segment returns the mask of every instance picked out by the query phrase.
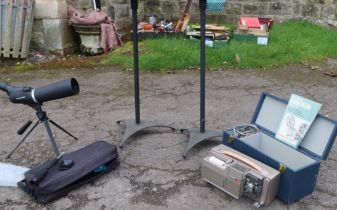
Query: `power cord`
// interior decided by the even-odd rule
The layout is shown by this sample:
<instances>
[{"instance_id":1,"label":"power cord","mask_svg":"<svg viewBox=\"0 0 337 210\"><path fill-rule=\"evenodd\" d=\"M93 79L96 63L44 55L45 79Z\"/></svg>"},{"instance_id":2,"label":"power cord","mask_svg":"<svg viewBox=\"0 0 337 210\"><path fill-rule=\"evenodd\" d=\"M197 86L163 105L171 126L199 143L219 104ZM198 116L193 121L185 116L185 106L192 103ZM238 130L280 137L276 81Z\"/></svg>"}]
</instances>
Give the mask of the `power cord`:
<instances>
[{"instance_id":1,"label":"power cord","mask_svg":"<svg viewBox=\"0 0 337 210\"><path fill-rule=\"evenodd\" d=\"M233 131L234 137L239 138L241 138L258 133L260 132L259 128L256 125L252 124L243 124L239 125L235 125L233 128Z\"/></svg>"}]
</instances>

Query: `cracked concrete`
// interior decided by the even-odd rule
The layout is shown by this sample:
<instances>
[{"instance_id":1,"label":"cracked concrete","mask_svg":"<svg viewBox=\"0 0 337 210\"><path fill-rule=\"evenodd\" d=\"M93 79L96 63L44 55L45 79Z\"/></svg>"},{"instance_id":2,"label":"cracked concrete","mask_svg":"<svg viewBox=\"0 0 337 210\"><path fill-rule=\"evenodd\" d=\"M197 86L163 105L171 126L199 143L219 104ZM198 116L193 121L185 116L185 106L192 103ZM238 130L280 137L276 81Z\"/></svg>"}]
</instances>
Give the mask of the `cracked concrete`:
<instances>
[{"instance_id":1,"label":"cracked concrete","mask_svg":"<svg viewBox=\"0 0 337 210\"><path fill-rule=\"evenodd\" d=\"M202 143L191 150L187 159L182 159L182 152L186 142L186 137L178 132L171 133L170 129L162 128L158 129L150 129L132 138L119 150L121 163L117 170L91 183L74 190L66 197L47 205L41 205L36 203L17 188L0 188L0 209L7 209L252 209L252 201L246 198L237 200L201 180L199 170L199 159L205 156L210 148L218 144L220 140L215 139ZM64 70L44 70L15 73L1 73L0 80L15 84L25 84L37 87L71 76L77 78L81 87L81 93L76 96L46 103L44 107L51 118L80 138L76 141L54 129L57 142L61 151L69 152L94 142L96 138L106 138L108 142L117 143L120 136L120 129L115 121L134 117L133 80L132 72L122 72L115 66L96 69ZM337 71L337 60L330 59L323 63L318 64L320 68L315 70L309 70L307 66L293 66L269 71L255 70L231 70L207 72L207 85L206 102L207 106L206 121L207 128L221 130L231 127L235 124L249 122L261 93L266 91L286 99L292 92L323 103L321 113L337 120L337 105L336 79L321 75L322 71ZM199 78L198 71L184 71L173 74L163 73L141 73L141 119L175 124L177 128L188 128L199 125ZM5 94L0 95L1 118L0 129L1 138L0 145L0 161L31 167L47 159L54 157L43 126L39 127L10 160L4 158L19 140L16 131L26 119L35 119L34 111L28 107L11 104ZM337 147L335 143L327 161L322 162L319 176L314 193L291 205L286 205L276 199L267 209L337 209L337 173L335 169L337 165Z\"/></svg>"}]
</instances>

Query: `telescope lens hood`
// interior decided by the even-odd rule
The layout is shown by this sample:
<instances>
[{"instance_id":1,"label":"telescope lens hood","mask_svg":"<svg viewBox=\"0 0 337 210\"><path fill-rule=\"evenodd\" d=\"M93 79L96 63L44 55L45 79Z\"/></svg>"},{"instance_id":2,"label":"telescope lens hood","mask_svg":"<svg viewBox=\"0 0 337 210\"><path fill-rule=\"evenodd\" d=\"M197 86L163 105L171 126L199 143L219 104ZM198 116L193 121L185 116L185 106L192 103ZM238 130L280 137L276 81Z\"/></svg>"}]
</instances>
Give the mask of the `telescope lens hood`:
<instances>
[{"instance_id":1,"label":"telescope lens hood","mask_svg":"<svg viewBox=\"0 0 337 210\"><path fill-rule=\"evenodd\" d=\"M48 85L38 88L34 89L34 97L38 103L42 104L44 102L63 98L71 96L78 94L80 90L79 85L76 79L74 78L71 78L64 80Z\"/></svg>"}]
</instances>

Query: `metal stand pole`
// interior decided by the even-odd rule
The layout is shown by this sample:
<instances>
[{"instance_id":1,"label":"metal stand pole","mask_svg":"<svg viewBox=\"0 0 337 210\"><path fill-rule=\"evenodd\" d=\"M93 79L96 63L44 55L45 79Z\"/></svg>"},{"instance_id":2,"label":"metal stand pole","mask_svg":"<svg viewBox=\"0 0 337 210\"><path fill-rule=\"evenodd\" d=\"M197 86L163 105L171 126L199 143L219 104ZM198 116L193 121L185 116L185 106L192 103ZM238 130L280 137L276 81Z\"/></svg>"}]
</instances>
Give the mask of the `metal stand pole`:
<instances>
[{"instance_id":1,"label":"metal stand pole","mask_svg":"<svg viewBox=\"0 0 337 210\"><path fill-rule=\"evenodd\" d=\"M201 33L200 46L200 132L203 133L205 132L205 75L206 63L205 58L206 60L205 49L205 38L206 10L207 5L206 4L206 0L202 1L203 0L199 0L200 14L200 27Z\"/></svg>"},{"instance_id":2,"label":"metal stand pole","mask_svg":"<svg viewBox=\"0 0 337 210\"><path fill-rule=\"evenodd\" d=\"M136 0L131 0L132 16L132 22L133 34L132 32L133 38L133 46L134 66L134 87L135 107L135 116L136 124L140 124L140 108L139 79L139 60L138 41L138 34L137 17L138 1Z\"/></svg>"},{"instance_id":3,"label":"metal stand pole","mask_svg":"<svg viewBox=\"0 0 337 210\"><path fill-rule=\"evenodd\" d=\"M175 130L175 128L169 125L159 124L155 122L144 122L140 120L140 105L139 82L139 62L138 41L137 14L138 4L138 0L131 0L132 18L132 29L133 43L134 65L134 84L135 106L135 122L132 120L126 120L116 121L119 125L123 124L122 129L123 136L119 144L120 148L130 137L144 129L152 127L166 127Z\"/></svg>"},{"instance_id":4,"label":"metal stand pole","mask_svg":"<svg viewBox=\"0 0 337 210\"><path fill-rule=\"evenodd\" d=\"M185 148L183 153L183 157L185 158L189 150L196 145L201 142L209 139L215 137L222 137L222 132L218 131L211 131L205 129L205 71L206 67L205 42L205 34L206 16L207 0L199 0L200 16L200 26L201 32L200 30L201 35L200 44L200 130L196 128L184 129L180 131L188 133L188 143Z\"/></svg>"}]
</instances>

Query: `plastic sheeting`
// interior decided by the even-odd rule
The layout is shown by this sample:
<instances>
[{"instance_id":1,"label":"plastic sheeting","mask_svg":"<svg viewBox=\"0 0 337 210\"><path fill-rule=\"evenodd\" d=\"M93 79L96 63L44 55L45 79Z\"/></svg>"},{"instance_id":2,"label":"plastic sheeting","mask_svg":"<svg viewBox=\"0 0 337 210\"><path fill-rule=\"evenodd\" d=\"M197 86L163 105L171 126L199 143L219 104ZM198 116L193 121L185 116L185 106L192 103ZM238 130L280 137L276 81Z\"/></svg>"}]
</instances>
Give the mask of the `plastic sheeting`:
<instances>
[{"instance_id":1,"label":"plastic sheeting","mask_svg":"<svg viewBox=\"0 0 337 210\"><path fill-rule=\"evenodd\" d=\"M30 169L10 164L2 163L0 163L0 186L17 186L17 182L18 182L24 179L24 173Z\"/></svg>"}]
</instances>

